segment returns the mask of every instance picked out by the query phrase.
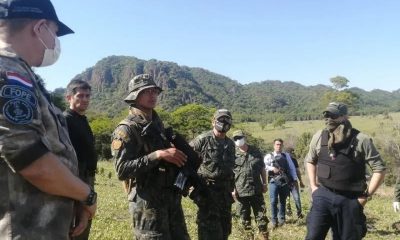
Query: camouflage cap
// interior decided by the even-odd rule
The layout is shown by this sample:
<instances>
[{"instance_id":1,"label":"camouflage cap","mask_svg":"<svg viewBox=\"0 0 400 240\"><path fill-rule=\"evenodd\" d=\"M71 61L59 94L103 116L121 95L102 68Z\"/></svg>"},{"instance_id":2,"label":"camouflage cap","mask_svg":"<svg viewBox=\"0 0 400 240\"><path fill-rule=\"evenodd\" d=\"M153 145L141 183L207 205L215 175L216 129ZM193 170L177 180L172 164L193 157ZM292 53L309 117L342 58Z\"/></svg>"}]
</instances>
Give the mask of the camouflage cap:
<instances>
[{"instance_id":1,"label":"camouflage cap","mask_svg":"<svg viewBox=\"0 0 400 240\"><path fill-rule=\"evenodd\" d=\"M130 80L128 88L129 92L128 96L124 99L125 102L130 103L136 100L137 97L142 90L150 88L157 88L161 91L163 90L162 89L156 85L151 74L141 74L136 76L131 80Z\"/></svg>"},{"instance_id":2,"label":"camouflage cap","mask_svg":"<svg viewBox=\"0 0 400 240\"><path fill-rule=\"evenodd\" d=\"M217 119L223 116L226 116L230 118L231 120L232 118L232 116L230 112L226 109L218 109L214 114L214 119Z\"/></svg>"},{"instance_id":3,"label":"camouflage cap","mask_svg":"<svg viewBox=\"0 0 400 240\"><path fill-rule=\"evenodd\" d=\"M241 137L245 137L245 135L243 131L241 130L237 130L233 132L232 138Z\"/></svg>"},{"instance_id":4,"label":"camouflage cap","mask_svg":"<svg viewBox=\"0 0 400 240\"><path fill-rule=\"evenodd\" d=\"M348 111L347 110L347 106L344 104L336 102L332 102L330 103L329 103L326 109L323 113L324 115L328 112L335 115L340 116L342 116L347 115Z\"/></svg>"}]
</instances>

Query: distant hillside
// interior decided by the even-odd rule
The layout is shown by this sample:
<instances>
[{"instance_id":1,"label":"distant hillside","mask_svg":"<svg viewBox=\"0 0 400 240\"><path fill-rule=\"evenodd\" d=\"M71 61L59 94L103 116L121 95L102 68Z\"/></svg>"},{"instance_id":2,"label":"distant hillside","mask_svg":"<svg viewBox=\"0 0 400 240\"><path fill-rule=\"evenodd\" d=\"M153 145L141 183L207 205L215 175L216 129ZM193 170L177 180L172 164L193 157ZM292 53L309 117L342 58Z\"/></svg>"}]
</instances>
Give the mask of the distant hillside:
<instances>
[{"instance_id":1,"label":"distant hillside","mask_svg":"<svg viewBox=\"0 0 400 240\"><path fill-rule=\"evenodd\" d=\"M160 97L160 106L170 110L189 103L199 103L215 107L225 107L238 114L262 117L269 114L284 114L289 119L296 119L299 115L311 118L319 116L322 108L320 104L321 96L327 91L332 90L330 86L320 85L307 87L295 82L268 81L250 83L243 85L227 77L203 69L177 65L176 63L153 60L146 61L134 57L122 56L111 56L101 60L94 66L75 76L89 82L93 88L92 109L113 115L127 107L123 100L127 93L129 80L138 74L149 73L155 76L156 83L164 89ZM359 103L353 110L354 114L367 113L379 113L387 111L400 111L400 91L389 92L380 90L368 92L358 88L351 88L350 91L359 95Z\"/></svg>"}]
</instances>

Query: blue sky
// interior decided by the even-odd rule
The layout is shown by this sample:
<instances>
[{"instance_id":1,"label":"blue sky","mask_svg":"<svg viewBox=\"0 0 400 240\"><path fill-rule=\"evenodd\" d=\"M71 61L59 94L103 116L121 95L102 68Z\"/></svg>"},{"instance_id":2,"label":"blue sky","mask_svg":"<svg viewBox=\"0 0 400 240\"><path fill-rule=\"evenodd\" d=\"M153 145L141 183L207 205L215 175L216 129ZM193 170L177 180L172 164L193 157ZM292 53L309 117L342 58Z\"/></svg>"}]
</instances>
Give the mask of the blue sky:
<instances>
[{"instance_id":1,"label":"blue sky","mask_svg":"<svg viewBox=\"0 0 400 240\"><path fill-rule=\"evenodd\" d=\"M166 1L144 0L88 0L78 1L52 0L60 19L77 33L60 38L62 50L60 60L53 66L37 69L38 73L43 77L49 90L65 86L75 76L93 65L102 58L112 55L134 56L145 60L154 59L174 62L180 65L204 68L231 78L243 84L268 80L294 81L307 86L319 84L330 85L329 78L339 75L344 76L350 80L349 87L359 87L366 90L379 89L391 91L399 89L400 75L400 1L392 0L379 1L373 0L338 0L334 1L308 0L191 0L170 0Z\"/></svg>"}]
</instances>

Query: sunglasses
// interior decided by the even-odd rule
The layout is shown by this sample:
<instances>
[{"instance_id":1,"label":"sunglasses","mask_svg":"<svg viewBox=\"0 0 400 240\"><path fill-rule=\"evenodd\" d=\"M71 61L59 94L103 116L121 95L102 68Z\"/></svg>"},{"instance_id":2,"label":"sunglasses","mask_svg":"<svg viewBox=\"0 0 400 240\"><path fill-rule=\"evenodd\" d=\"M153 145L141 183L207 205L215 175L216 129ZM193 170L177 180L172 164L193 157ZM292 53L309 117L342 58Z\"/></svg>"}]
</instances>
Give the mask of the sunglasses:
<instances>
[{"instance_id":1,"label":"sunglasses","mask_svg":"<svg viewBox=\"0 0 400 240\"><path fill-rule=\"evenodd\" d=\"M324 116L324 118L336 119L340 116L339 115L328 112L325 112L323 116Z\"/></svg>"}]
</instances>

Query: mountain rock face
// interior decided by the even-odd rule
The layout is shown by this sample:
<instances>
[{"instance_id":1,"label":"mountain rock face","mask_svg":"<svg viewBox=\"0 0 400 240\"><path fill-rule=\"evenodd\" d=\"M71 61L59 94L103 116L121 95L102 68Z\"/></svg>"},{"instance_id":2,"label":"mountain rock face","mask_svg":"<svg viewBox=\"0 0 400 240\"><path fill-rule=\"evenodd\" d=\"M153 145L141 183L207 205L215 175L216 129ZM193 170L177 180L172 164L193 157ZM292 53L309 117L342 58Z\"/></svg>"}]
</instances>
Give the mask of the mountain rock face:
<instances>
[{"instance_id":1,"label":"mountain rock face","mask_svg":"<svg viewBox=\"0 0 400 240\"><path fill-rule=\"evenodd\" d=\"M128 106L122 101L128 93L128 83L136 74L148 73L153 75L157 85L164 89L159 98L159 104L163 109L172 110L183 105L191 103L197 103L214 107L224 107L238 113L252 115L262 115L272 113L281 113L286 115L311 114L321 114L321 96L327 91L332 91L331 87L320 85L307 87L295 82L268 81L258 82L243 85L227 77L199 68L192 68L175 64L177 63L153 60L146 61L134 57L122 56L111 56L101 60L94 66L87 69L75 77L89 82L92 87L92 109L114 115L118 113ZM389 92L378 90L367 92L358 88L348 89L359 96L360 106L355 111L362 112L366 109L374 109L378 111L382 108L389 111L399 111L400 91Z\"/></svg>"}]
</instances>

